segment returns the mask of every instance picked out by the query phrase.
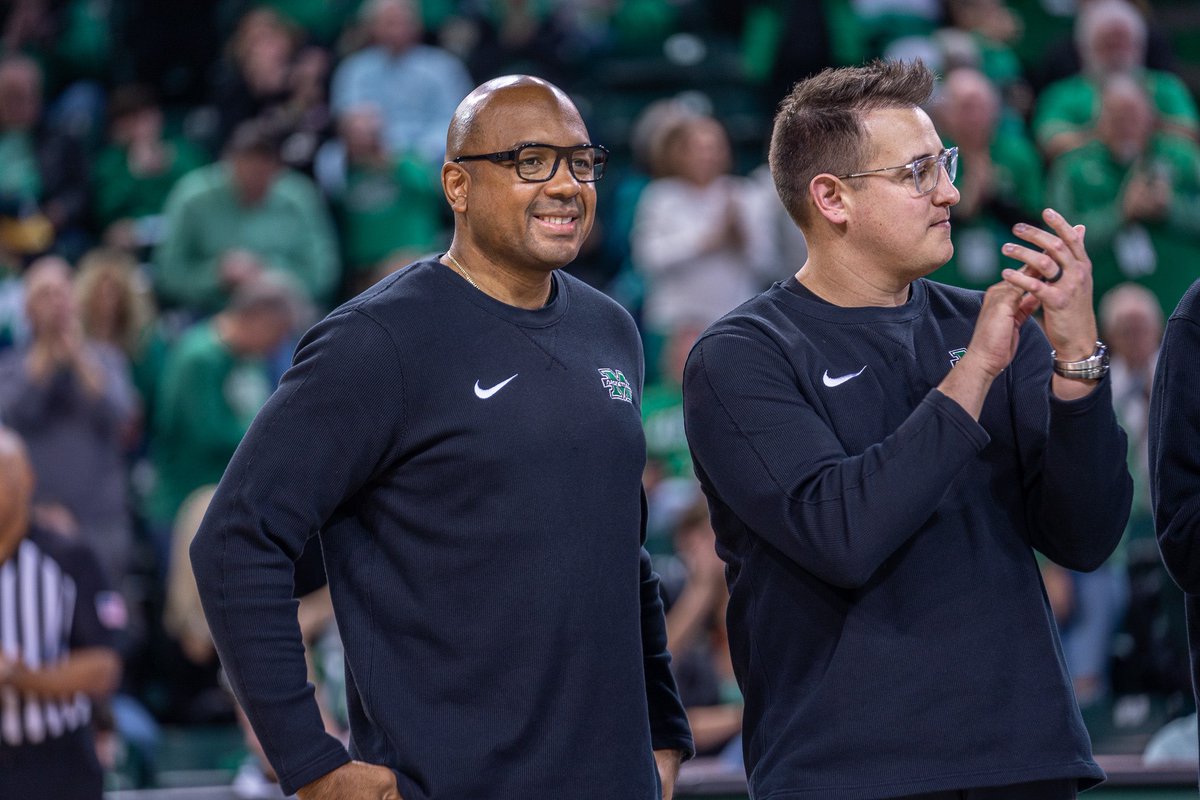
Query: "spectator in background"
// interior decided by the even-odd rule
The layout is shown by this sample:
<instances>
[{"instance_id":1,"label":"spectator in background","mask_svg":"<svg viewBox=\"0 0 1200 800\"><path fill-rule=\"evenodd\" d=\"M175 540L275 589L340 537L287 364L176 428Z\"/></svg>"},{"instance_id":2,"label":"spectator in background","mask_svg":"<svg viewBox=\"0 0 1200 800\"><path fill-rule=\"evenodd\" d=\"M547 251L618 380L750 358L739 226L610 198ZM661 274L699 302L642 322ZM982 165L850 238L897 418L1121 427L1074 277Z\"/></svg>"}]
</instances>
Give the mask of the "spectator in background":
<instances>
[{"instance_id":1,"label":"spectator in background","mask_svg":"<svg viewBox=\"0 0 1200 800\"><path fill-rule=\"evenodd\" d=\"M673 552L675 527L682 506L691 501L695 487L692 463L684 428L682 387L683 369L690 349L703 330L703 324L684 324L678 327L665 342L660 357L660 368L654 372L658 377L645 385L641 408L647 455L643 484L647 499L646 550L656 558Z\"/></svg>"},{"instance_id":2,"label":"spectator in background","mask_svg":"<svg viewBox=\"0 0 1200 800\"><path fill-rule=\"evenodd\" d=\"M318 46L302 46L301 33L290 21L271 7L261 5L241 16L215 78L213 103L218 113L217 145L223 147L239 124L251 119L266 119L281 137L281 157L290 167L309 172L319 145L332 133L332 120L326 94L330 65L329 52Z\"/></svg>"},{"instance_id":3,"label":"spectator in background","mask_svg":"<svg viewBox=\"0 0 1200 800\"><path fill-rule=\"evenodd\" d=\"M653 340L647 342L647 361L656 358L662 342L684 323L708 324L757 292L767 281L773 266L767 255L772 241L764 219L750 213L752 188L747 179L730 174L731 158L729 139L720 123L709 116L682 118L663 134L661 152L663 175L646 186L639 200L631 235L633 262L645 279L644 329Z\"/></svg>"},{"instance_id":4,"label":"spectator in background","mask_svg":"<svg viewBox=\"0 0 1200 800\"><path fill-rule=\"evenodd\" d=\"M410 155L440 166L444 154L446 129L457 105L472 88L472 82L460 60L444 50L421 44L422 26L418 11L412 0L367 0L362 9L362 16L369 27L372 44L365 49L346 58L334 72L331 99L334 112L339 116L352 109L372 104L379 110L383 124L383 137L390 154L397 156Z\"/></svg>"},{"instance_id":5,"label":"spectator in background","mask_svg":"<svg viewBox=\"0 0 1200 800\"><path fill-rule=\"evenodd\" d=\"M1075 33L1083 67L1078 75L1060 80L1046 87L1039 98L1033 123L1036 140L1045 155L1052 160L1087 143L1097 135L1098 118L1103 105L1101 95L1109 79L1123 75L1134 79L1144 87L1163 133L1195 141L1200 122L1195 103L1183 82L1173 74L1143 68L1147 34L1145 20L1127 0L1095 0L1083 8L1077 17Z\"/></svg>"},{"instance_id":6,"label":"spectator in background","mask_svg":"<svg viewBox=\"0 0 1200 800\"><path fill-rule=\"evenodd\" d=\"M339 276L339 262L332 222L312 180L283 166L278 155L278 137L264 122L253 120L239 125L221 161L198 169L183 177L169 196L165 212L166 235L155 253L155 289L162 300L201 315L220 310L236 288L266 271L279 272L295 282L309 300L323 306L332 300Z\"/></svg>"},{"instance_id":7,"label":"spectator in background","mask_svg":"<svg viewBox=\"0 0 1200 800\"><path fill-rule=\"evenodd\" d=\"M1039 214L1042 200L1042 165L1036 149L1020 130L1000 127L1001 97L993 83L978 70L959 68L949 73L943 82L940 102L932 109L946 145L959 148L959 171L956 181L961 197L953 212L952 240L955 254L934 274L938 281L973 289L985 289L1000 279L1001 263L1000 246L1011 237L1011 226Z\"/></svg>"},{"instance_id":8,"label":"spectator in background","mask_svg":"<svg viewBox=\"0 0 1200 800\"><path fill-rule=\"evenodd\" d=\"M1113 654L1114 636L1121 624L1129 603L1128 555L1132 539L1152 536L1153 528L1150 509L1147 438L1149 402L1155 362L1163 330L1163 315L1155 296L1141 285L1126 283L1109 290L1099 301L1100 336L1110 346L1110 377L1114 407L1128 440L1128 467L1133 480L1133 502L1124 537L1112 557L1091 573L1067 571L1070 600L1059 623L1064 654L1080 707L1092 705L1111 694L1109 669Z\"/></svg>"},{"instance_id":9,"label":"spectator in background","mask_svg":"<svg viewBox=\"0 0 1200 800\"><path fill-rule=\"evenodd\" d=\"M117 644L127 616L120 595L109 590L107 578L92 552L81 542L65 539L39 526L31 505L35 487L34 471L17 435L0 427L0 586L0 724L0 794L14 798L44 797L59 800L101 800L103 777L90 728L94 700L106 698L116 688L122 668Z\"/></svg>"},{"instance_id":10,"label":"spectator in background","mask_svg":"<svg viewBox=\"0 0 1200 800\"><path fill-rule=\"evenodd\" d=\"M1080 49L1076 38L1068 28L1056 41L1050 40L1038 55L1040 63L1033 65L1029 72L1035 92L1039 93L1048 85L1056 81L1073 76L1081 71ZM1146 22L1146 45L1143 49L1143 66L1151 70L1177 72L1177 60L1172 48L1171 32L1155 22L1150 0L1132 0L1132 6ZM1063 4L1056 9L1068 20L1074 20L1085 7L1097 0L1078 0L1074 5ZM1026 27L1026 32L1032 26L1047 20L1038 19ZM1053 25L1044 25L1042 33L1047 27L1052 29Z\"/></svg>"},{"instance_id":11,"label":"spectator in background","mask_svg":"<svg viewBox=\"0 0 1200 800\"><path fill-rule=\"evenodd\" d=\"M125 251L112 248L96 248L84 255L79 264L79 273L75 282L77 299L84 334L89 340L116 348L124 354L134 386L140 398L142 429L149 424L156 383L166 356L167 343L158 324L149 286L138 271L136 261Z\"/></svg>"},{"instance_id":12,"label":"spectator in background","mask_svg":"<svg viewBox=\"0 0 1200 800\"><path fill-rule=\"evenodd\" d=\"M127 505L125 446L137 411L125 357L115 347L87 339L83 334L69 265L59 257L47 256L32 264L25 277L26 312L33 337L27 346L7 352L0 360L0 418L23 437L39 481L34 496L34 514L40 526L84 541L95 550L115 584L120 586L128 572L133 535Z\"/></svg>"},{"instance_id":13,"label":"spectator in background","mask_svg":"<svg viewBox=\"0 0 1200 800\"><path fill-rule=\"evenodd\" d=\"M729 748L742 731L742 698L734 677L725 622L725 613L729 600L724 563L715 551L716 541L705 500L693 483L693 501L679 518L675 530L675 567L664 568L663 579L668 640L672 657L672 667L692 730L698 756L722 755L729 749L728 756L740 766L741 755L736 746Z\"/></svg>"},{"instance_id":14,"label":"spectator in background","mask_svg":"<svg viewBox=\"0 0 1200 800\"><path fill-rule=\"evenodd\" d=\"M323 150L318 177L331 204L341 237L342 253L351 293L359 292L391 272L432 250L441 239L443 201L437 174L428 163L411 155L391 155L383 144L381 118L373 106L347 110L339 120L340 138Z\"/></svg>"},{"instance_id":15,"label":"spectator in background","mask_svg":"<svg viewBox=\"0 0 1200 800\"><path fill-rule=\"evenodd\" d=\"M266 360L291 334L297 322L297 299L289 283L276 277L263 276L241 283L224 311L187 331L170 352L159 384L151 448L156 480L145 511L165 569L170 531L181 504L194 489L217 482L254 417L274 389Z\"/></svg>"},{"instance_id":16,"label":"spectator in background","mask_svg":"<svg viewBox=\"0 0 1200 800\"><path fill-rule=\"evenodd\" d=\"M1157 298L1147 289L1137 284L1125 283L1110 290L1100 299L1099 315L1102 337L1110 346L1110 372L1115 410L1129 441L1129 465L1134 484L1133 502L1127 533L1127 538L1140 539L1153 534L1150 496L1148 449L1148 427L1149 405L1155 366L1164 329L1164 316Z\"/></svg>"},{"instance_id":17,"label":"spectator in background","mask_svg":"<svg viewBox=\"0 0 1200 800\"><path fill-rule=\"evenodd\" d=\"M42 73L36 62L22 55L0 56L0 248L26 257L54 249L70 258L78 257L87 243L84 221L88 200L87 160L81 143L68 134L45 127L42 120Z\"/></svg>"},{"instance_id":18,"label":"spectator in background","mask_svg":"<svg viewBox=\"0 0 1200 800\"><path fill-rule=\"evenodd\" d=\"M1133 280L1153 290L1164 310L1171 310L1200 270L1200 145L1156 130L1154 109L1140 81L1122 74L1109 79L1103 91L1095 140L1059 159L1052 168L1049 184L1050 204L1086 226L1097 297L1120 282Z\"/></svg>"},{"instance_id":19,"label":"spectator in background","mask_svg":"<svg viewBox=\"0 0 1200 800\"><path fill-rule=\"evenodd\" d=\"M239 124L260 117L269 109L286 102L288 95L288 81L292 63L299 46L299 33L272 8L261 6L247 11L240 19L226 46L225 56L216 69L213 81L213 102L218 114L216 141L218 148L223 147Z\"/></svg>"},{"instance_id":20,"label":"spectator in background","mask_svg":"<svg viewBox=\"0 0 1200 800\"><path fill-rule=\"evenodd\" d=\"M1032 104L1033 96L1023 76L1020 63L1010 44L1019 39L1022 33L1021 19L1007 6L1004 0L947 0L945 5L949 23L948 29L962 32L968 36L978 63L974 65L995 88L1004 106L1014 109L1021 115L1027 114Z\"/></svg>"},{"instance_id":21,"label":"spectator in background","mask_svg":"<svg viewBox=\"0 0 1200 800\"><path fill-rule=\"evenodd\" d=\"M162 211L171 189L183 175L207 163L209 159L201 150L183 137L164 137L163 113L150 89L139 85L129 85L115 89L109 101L109 126L108 145L95 157L93 195L96 221L104 231L103 237L110 245L134 252L157 245L162 237Z\"/></svg>"}]
</instances>

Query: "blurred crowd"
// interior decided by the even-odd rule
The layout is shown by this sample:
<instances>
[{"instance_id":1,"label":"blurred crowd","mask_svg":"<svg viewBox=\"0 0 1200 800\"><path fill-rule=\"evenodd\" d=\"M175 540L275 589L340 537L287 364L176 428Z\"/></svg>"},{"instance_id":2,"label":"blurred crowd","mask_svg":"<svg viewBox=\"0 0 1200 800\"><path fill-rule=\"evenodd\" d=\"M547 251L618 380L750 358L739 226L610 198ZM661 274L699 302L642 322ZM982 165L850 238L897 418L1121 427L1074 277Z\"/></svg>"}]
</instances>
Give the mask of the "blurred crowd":
<instances>
[{"instance_id":1,"label":"blurred crowd","mask_svg":"<svg viewBox=\"0 0 1200 800\"><path fill-rule=\"evenodd\" d=\"M725 580L684 437L680 381L687 350L707 324L804 263L805 242L780 205L762 160L774 106L792 82L818 69L876 58L922 58L942 76L932 113L944 142L960 150L953 258L933 279L977 289L998 281L1011 224L1036 220L1046 204L1086 227L1103 337L1113 354L1112 381L1139 495L1120 554L1094 574L1073 574L1047 563L1043 571L1080 701L1085 706L1132 694L1187 698L1189 690L1180 605L1157 563L1147 495L1145 414L1164 315L1200 273L1200 123L1193 82L1200 60L1162 19L1169 13L1200 35L1200 11L1121 0L768 0L734 4L694 0L14 0L0 10L0 420L23 437L36 473L34 516L39 527L90 544L129 609L122 687L96 720L123 744L123 782L152 785L160 726L231 722L236 718L199 607L185 554L212 487L286 366L299 333L319 315L417 258L446 248L451 220L439 186L446 127L454 108L475 84L500 74L523 71L551 79L575 96L595 139L614 152L591 241L572 270L627 305L643 330L649 378L641 400L647 440L648 545L662 574L672 653L700 752L739 762L741 707L724 637ZM297 596L332 730L339 730L339 656L317 549L298 564Z\"/></svg>"}]
</instances>

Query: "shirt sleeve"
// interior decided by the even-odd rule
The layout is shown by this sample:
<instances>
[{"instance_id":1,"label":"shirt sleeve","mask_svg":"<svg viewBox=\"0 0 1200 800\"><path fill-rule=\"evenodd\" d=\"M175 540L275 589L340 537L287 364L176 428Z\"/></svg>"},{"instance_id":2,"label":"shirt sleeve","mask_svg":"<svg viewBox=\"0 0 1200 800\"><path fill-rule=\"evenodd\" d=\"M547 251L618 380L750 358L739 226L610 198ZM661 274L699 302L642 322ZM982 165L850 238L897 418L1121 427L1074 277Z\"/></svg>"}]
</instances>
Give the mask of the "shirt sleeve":
<instances>
[{"instance_id":1,"label":"shirt sleeve","mask_svg":"<svg viewBox=\"0 0 1200 800\"><path fill-rule=\"evenodd\" d=\"M774 343L753 331L739 331L707 336L694 347L684 374L685 427L700 479L741 522L798 565L833 586L858 588L930 518L961 468L989 442L988 434L961 406L935 389L930 391L895 432L855 456L846 453L835 434L800 391L789 363Z\"/></svg>"},{"instance_id":2,"label":"shirt sleeve","mask_svg":"<svg viewBox=\"0 0 1200 800\"><path fill-rule=\"evenodd\" d=\"M1113 553L1124 531L1132 501L1132 481L1127 468L1127 440L1115 417L1109 380L1105 378L1087 397L1067 401L1056 398L1051 391L1052 363L1050 345L1036 322L1030 321L1023 327L1021 349L1006 373L1011 384L1013 417L1021 461L1027 527L1032 545L1061 566L1084 572L1098 567Z\"/></svg>"},{"instance_id":3,"label":"shirt sleeve","mask_svg":"<svg viewBox=\"0 0 1200 800\"><path fill-rule=\"evenodd\" d=\"M287 794L350 760L340 741L326 734L307 673L293 590L294 564L308 540L384 465L399 442L403 402L397 349L388 333L362 310L348 309L321 322L302 339L293 365L244 438L225 473L190 551L197 583L216 647L233 689Z\"/></svg>"},{"instance_id":4,"label":"shirt sleeve","mask_svg":"<svg viewBox=\"0 0 1200 800\"><path fill-rule=\"evenodd\" d=\"M671 657L668 650L664 607L661 596L661 580L653 570L651 556L643 547L640 554L641 628L645 677L653 750L680 750L685 760L695 755L695 748L686 714L671 668ZM643 491L642 499L643 517L643 540L646 508L646 499Z\"/></svg>"},{"instance_id":5,"label":"shirt sleeve","mask_svg":"<svg viewBox=\"0 0 1200 800\"><path fill-rule=\"evenodd\" d=\"M1159 546L1166 569L1183 591L1191 595L1200 594L1200 383L1197 368L1200 363L1200 323L1177 314L1168 323L1158 359L1151 399L1149 442L1152 503ZM1184 299L1200 297L1200 284L1194 284Z\"/></svg>"}]
</instances>

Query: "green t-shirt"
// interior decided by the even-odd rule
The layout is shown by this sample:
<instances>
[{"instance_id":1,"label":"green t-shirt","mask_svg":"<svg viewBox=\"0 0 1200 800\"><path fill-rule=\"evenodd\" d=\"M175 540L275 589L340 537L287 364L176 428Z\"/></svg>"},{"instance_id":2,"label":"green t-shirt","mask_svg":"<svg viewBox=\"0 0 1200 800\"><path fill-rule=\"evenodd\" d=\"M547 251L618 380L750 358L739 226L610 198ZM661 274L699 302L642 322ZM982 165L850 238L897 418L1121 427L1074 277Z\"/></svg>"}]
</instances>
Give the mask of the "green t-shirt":
<instances>
[{"instance_id":1,"label":"green t-shirt","mask_svg":"<svg viewBox=\"0 0 1200 800\"><path fill-rule=\"evenodd\" d=\"M1049 202L1071 222L1087 226L1085 244L1093 264L1094 295L1097 299L1120 282L1134 281L1153 291L1168 316L1191 283L1200 275L1200 146L1175 137L1159 135L1152 140L1145 156L1133 164L1119 164L1101 142L1095 141L1062 156L1054 166L1049 183ZM1174 194L1167 218L1149 222L1126 222L1121 211L1121 197L1127 182L1135 170L1153 170L1167 177Z\"/></svg>"},{"instance_id":2,"label":"green t-shirt","mask_svg":"<svg viewBox=\"0 0 1200 800\"><path fill-rule=\"evenodd\" d=\"M1046 88L1039 99L1034 115L1033 128L1038 145L1044 149L1051 138L1061 133L1093 128L1100 111L1101 90L1090 78L1080 74L1055 82ZM1174 74L1146 69L1141 73L1146 90L1161 121L1195 131L1200 130L1200 115L1186 85Z\"/></svg>"},{"instance_id":3,"label":"green t-shirt","mask_svg":"<svg viewBox=\"0 0 1200 800\"><path fill-rule=\"evenodd\" d=\"M220 341L214 323L210 321L193 327L183 335L168 356L158 386L154 426L152 458L156 471L156 482L148 500L147 517L157 525L170 524L180 506L191 492L202 486L218 482L254 417L266 401L273 388L264 363L260 360L239 358Z\"/></svg>"},{"instance_id":4,"label":"green t-shirt","mask_svg":"<svg viewBox=\"0 0 1200 800\"><path fill-rule=\"evenodd\" d=\"M953 255L947 263L930 277L940 282L972 289L985 289L1000 280L1000 271L1007 266L1017 266L1014 262L1002 256L1000 248L1005 242L1014 240L1010 226L1012 221L999 218L991 209L983 208L971 219L962 218L951 208ZM1007 207L1018 210L1030 222L1037 223L1040 218L1043 189L1042 163L1033 145L1025 136L1010 132L997 132L990 149L994 172L993 183L995 196ZM969 165L961 158L956 184L961 188L969 177Z\"/></svg>"},{"instance_id":5,"label":"green t-shirt","mask_svg":"<svg viewBox=\"0 0 1200 800\"><path fill-rule=\"evenodd\" d=\"M355 272L370 271L392 254L403 253L415 255L431 250L438 244L441 232L441 192L433 172L420 161L406 158L389 167L379 168L353 166L348 169L346 188L333 206L341 227L343 252L348 269Z\"/></svg>"},{"instance_id":6,"label":"green t-shirt","mask_svg":"<svg viewBox=\"0 0 1200 800\"><path fill-rule=\"evenodd\" d=\"M231 249L243 249L255 254L271 268L291 277L318 306L330 302L340 275L340 261L332 221L313 182L302 174L284 169L260 204L249 207L242 204L233 189L227 164L220 162L188 172L172 189L164 210L165 238L154 254L155 289L164 300L205 314L219 311L228 300L226 288L220 284L219 267L222 256Z\"/></svg>"},{"instance_id":7,"label":"green t-shirt","mask_svg":"<svg viewBox=\"0 0 1200 800\"><path fill-rule=\"evenodd\" d=\"M209 159L204 152L183 138L167 141L169 162L161 173L153 175L134 175L130 168L126 148L110 145L100 152L93 167L93 192L95 213L101 225L106 226L118 220L156 215L161 213L172 188L183 175L207 163Z\"/></svg>"}]
</instances>

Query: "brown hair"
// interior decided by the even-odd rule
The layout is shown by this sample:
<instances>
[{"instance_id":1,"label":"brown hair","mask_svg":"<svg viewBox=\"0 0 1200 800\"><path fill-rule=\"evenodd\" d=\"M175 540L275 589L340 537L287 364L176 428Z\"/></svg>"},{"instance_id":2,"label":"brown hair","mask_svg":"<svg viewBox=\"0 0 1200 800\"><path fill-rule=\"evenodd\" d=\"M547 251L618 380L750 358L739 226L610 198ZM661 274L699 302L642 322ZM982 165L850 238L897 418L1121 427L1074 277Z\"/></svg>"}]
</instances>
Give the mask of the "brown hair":
<instances>
[{"instance_id":1,"label":"brown hair","mask_svg":"<svg viewBox=\"0 0 1200 800\"><path fill-rule=\"evenodd\" d=\"M935 75L921 62L888 62L877 60L863 66L827 69L798 83L779 105L770 142L769 165L780 198L794 220L801 225L808 216L808 186L815 176L825 173L840 175L860 170L869 153L861 118L867 113L883 109L920 107L931 99Z\"/></svg>"},{"instance_id":2,"label":"brown hair","mask_svg":"<svg viewBox=\"0 0 1200 800\"><path fill-rule=\"evenodd\" d=\"M109 335L116 338L109 342L121 348L127 355L136 356L144 329L153 320L154 310L147 290L139 282L136 260L126 252L114 248L98 247L85 254L79 263L79 274L75 282L75 291L79 306L82 326L89 337L98 338L110 327ZM111 320L102 320L97 317L98 310L94 301L105 282L112 282L118 293L118 303L114 310L115 318Z\"/></svg>"}]
</instances>

